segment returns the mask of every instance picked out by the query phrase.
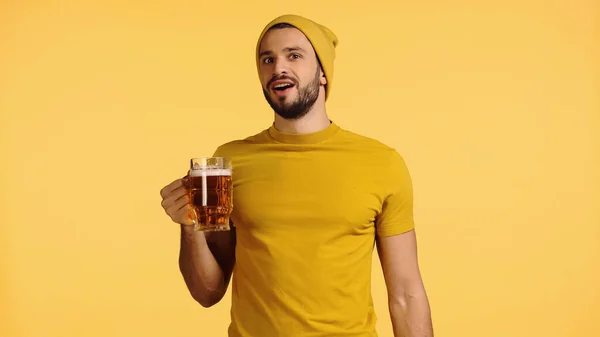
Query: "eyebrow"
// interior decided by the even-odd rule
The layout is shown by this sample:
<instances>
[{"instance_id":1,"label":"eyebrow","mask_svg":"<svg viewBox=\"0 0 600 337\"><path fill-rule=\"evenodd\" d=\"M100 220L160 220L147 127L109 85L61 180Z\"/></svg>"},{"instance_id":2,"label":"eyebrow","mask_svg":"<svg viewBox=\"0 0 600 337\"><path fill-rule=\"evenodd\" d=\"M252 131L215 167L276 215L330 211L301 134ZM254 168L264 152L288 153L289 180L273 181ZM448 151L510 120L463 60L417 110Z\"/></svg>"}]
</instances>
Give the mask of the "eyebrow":
<instances>
[{"instance_id":1,"label":"eyebrow","mask_svg":"<svg viewBox=\"0 0 600 337\"><path fill-rule=\"evenodd\" d=\"M304 52L306 51L302 48L298 46L294 46L292 47L288 47L284 48L284 51L286 52L299 51ZM263 57L264 56L273 54L274 53L270 50L268 50L261 52L259 55L259 57Z\"/></svg>"}]
</instances>

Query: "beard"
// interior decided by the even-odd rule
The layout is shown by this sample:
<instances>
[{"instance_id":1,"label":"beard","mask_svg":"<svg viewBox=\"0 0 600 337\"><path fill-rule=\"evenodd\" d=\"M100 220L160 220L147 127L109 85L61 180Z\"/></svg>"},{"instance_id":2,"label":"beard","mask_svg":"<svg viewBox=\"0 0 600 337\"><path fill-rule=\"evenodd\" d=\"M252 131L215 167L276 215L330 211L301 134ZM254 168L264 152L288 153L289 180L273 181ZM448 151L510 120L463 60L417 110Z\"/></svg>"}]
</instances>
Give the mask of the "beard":
<instances>
[{"instance_id":1,"label":"beard","mask_svg":"<svg viewBox=\"0 0 600 337\"><path fill-rule=\"evenodd\" d=\"M265 98L273 110L280 116L285 119L290 120L298 119L306 115L310 110L318 98L320 86L320 72L318 67L317 71L313 80L304 87L299 87L295 81L295 86L298 91L298 96L294 101L286 102L287 96L282 96L277 100L273 100L267 90L263 88L263 91ZM276 78L271 81L285 78L286 79L290 79L289 77L281 76L283 77Z\"/></svg>"}]
</instances>

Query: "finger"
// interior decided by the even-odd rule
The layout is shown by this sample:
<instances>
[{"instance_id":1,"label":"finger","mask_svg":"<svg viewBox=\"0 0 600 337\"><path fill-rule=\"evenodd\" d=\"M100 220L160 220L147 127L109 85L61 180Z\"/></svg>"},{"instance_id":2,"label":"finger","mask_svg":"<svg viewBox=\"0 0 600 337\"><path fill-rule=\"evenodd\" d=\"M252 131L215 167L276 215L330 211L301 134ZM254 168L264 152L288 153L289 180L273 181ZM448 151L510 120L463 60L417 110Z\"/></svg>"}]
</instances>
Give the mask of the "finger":
<instances>
[{"instance_id":1,"label":"finger","mask_svg":"<svg viewBox=\"0 0 600 337\"><path fill-rule=\"evenodd\" d=\"M189 172L188 170L188 174L181 179L182 181L182 185L187 188L191 187L190 186L190 179Z\"/></svg>"},{"instance_id":2,"label":"finger","mask_svg":"<svg viewBox=\"0 0 600 337\"><path fill-rule=\"evenodd\" d=\"M185 189L180 189L182 190L177 190L171 194L166 197L161 203L161 206L166 210L172 206L174 204L181 201L183 199L187 199L185 200L189 201L189 196Z\"/></svg>"},{"instance_id":3,"label":"finger","mask_svg":"<svg viewBox=\"0 0 600 337\"><path fill-rule=\"evenodd\" d=\"M168 195L173 191L182 186L183 186L183 182L182 179L179 179L175 180L163 188L160 192L161 196L164 198Z\"/></svg>"},{"instance_id":4,"label":"finger","mask_svg":"<svg viewBox=\"0 0 600 337\"><path fill-rule=\"evenodd\" d=\"M176 212L172 217L173 221L180 224L188 226L193 225L194 225L193 218L194 220L194 213L193 209L191 205L187 204Z\"/></svg>"},{"instance_id":5,"label":"finger","mask_svg":"<svg viewBox=\"0 0 600 337\"><path fill-rule=\"evenodd\" d=\"M189 204L190 202L189 196L185 195L184 196L170 203L166 209L167 214L174 214L180 210L183 207Z\"/></svg>"},{"instance_id":6,"label":"finger","mask_svg":"<svg viewBox=\"0 0 600 337\"><path fill-rule=\"evenodd\" d=\"M184 186L179 186L168 194L164 196L163 195L162 207L166 207L179 199L184 196L189 194L189 190Z\"/></svg>"},{"instance_id":7,"label":"finger","mask_svg":"<svg viewBox=\"0 0 600 337\"><path fill-rule=\"evenodd\" d=\"M184 194L180 196L174 196L164 200L161 204L161 205L167 213L172 213L180 209L183 205L188 204L190 200L188 194Z\"/></svg>"}]
</instances>

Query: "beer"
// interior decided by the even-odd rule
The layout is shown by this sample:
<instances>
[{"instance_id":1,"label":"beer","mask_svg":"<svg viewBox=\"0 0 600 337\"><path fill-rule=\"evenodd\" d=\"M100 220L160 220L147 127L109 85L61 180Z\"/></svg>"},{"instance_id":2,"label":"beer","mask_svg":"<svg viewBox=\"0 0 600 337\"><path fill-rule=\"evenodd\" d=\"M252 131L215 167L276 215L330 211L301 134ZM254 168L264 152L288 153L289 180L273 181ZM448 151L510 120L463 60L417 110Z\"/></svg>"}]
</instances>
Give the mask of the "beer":
<instances>
[{"instance_id":1,"label":"beer","mask_svg":"<svg viewBox=\"0 0 600 337\"><path fill-rule=\"evenodd\" d=\"M195 214L195 229L202 231L221 231L230 229L229 220L233 208L232 197L233 192L232 179L232 170L228 159L211 157L197 160L192 159L192 166L189 174L190 186L190 198Z\"/></svg>"}]
</instances>

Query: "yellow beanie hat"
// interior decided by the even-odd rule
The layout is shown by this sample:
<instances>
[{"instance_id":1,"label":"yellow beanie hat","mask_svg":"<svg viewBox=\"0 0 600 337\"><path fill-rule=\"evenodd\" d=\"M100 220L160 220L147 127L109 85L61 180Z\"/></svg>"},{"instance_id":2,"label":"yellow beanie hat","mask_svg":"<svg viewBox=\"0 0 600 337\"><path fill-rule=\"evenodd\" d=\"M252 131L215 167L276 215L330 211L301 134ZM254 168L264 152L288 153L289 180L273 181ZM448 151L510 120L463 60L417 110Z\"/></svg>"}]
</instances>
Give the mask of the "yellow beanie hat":
<instances>
[{"instance_id":1,"label":"yellow beanie hat","mask_svg":"<svg viewBox=\"0 0 600 337\"><path fill-rule=\"evenodd\" d=\"M307 38L311 43L321 64L324 73L327 80L326 89L326 100L331 90L333 79L334 69L335 49L338 44L338 37L328 28L302 16L290 14L286 14L276 18L266 25L259 37L256 48L256 57L257 67L260 67L259 52L260 54L260 46L262 39L268 30L273 26L280 23L287 23L299 29Z\"/></svg>"}]
</instances>

